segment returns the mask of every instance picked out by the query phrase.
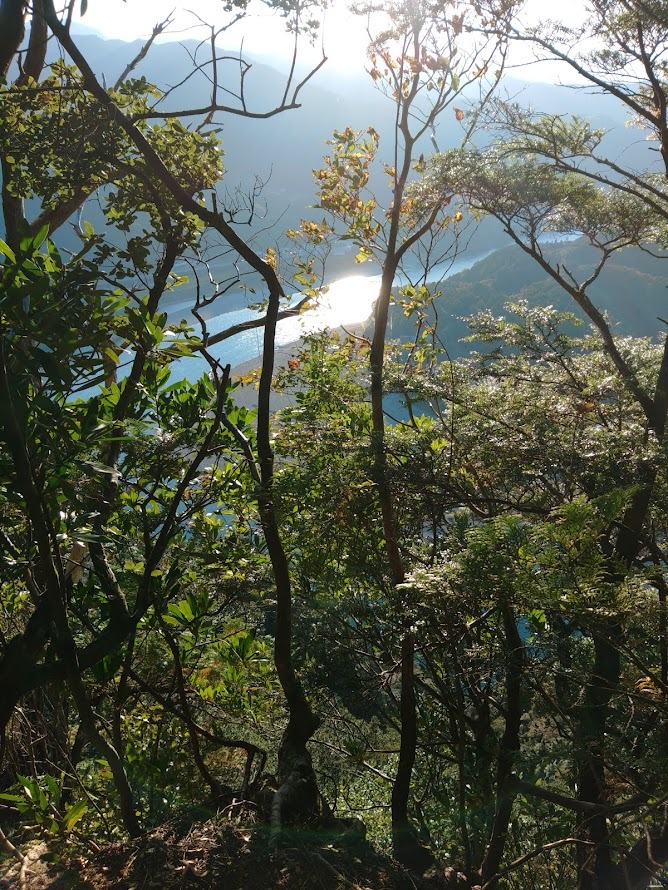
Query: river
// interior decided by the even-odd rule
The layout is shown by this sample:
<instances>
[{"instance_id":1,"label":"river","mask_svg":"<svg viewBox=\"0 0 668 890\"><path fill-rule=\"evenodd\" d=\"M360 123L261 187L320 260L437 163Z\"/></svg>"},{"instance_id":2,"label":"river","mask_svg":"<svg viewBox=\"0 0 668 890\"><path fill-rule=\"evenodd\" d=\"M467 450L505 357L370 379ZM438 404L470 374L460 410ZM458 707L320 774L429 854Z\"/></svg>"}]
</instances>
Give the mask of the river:
<instances>
[{"instance_id":1,"label":"river","mask_svg":"<svg viewBox=\"0 0 668 890\"><path fill-rule=\"evenodd\" d=\"M299 316L281 321L277 327L276 346L283 347L298 340L308 334L345 325L359 325L371 317L381 278L379 271L364 275L348 275L329 284L327 293L321 297L316 308L303 313ZM225 364L236 366L260 356L262 349L262 327L240 333L210 349L213 356ZM464 255L452 261L434 266L429 275L429 281L439 281L470 268L495 250L489 250L483 253ZM258 317L258 311L245 308L214 315L207 320L207 328L210 336L239 323ZM191 300L179 299L168 308L169 319L174 322L184 317L189 321L196 323L190 312ZM189 379L195 379L209 368L203 357L193 356L185 361L183 366ZM422 271L416 266L407 268L407 275L399 274L394 284L401 285L407 283L409 277L418 278ZM299 299L298 293L293 299Z\"/></svg>"}]
</instances>

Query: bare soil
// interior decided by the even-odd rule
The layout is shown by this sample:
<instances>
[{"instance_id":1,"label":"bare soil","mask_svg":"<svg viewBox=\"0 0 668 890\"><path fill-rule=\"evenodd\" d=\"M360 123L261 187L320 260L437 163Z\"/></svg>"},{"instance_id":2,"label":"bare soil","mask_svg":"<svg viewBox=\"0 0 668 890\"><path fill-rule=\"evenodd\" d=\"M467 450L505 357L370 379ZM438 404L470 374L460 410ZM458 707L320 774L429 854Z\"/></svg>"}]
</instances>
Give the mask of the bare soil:
<instances>
[{"instance_id":1,"label":"bare soil","mask_svg":"<svg viewBox=\"0 0 668 890\"><path fill-rule=\"evenodd\" d=\"M278 848L271 843L267 829L256 825L244 828L219 818L187 825L171 821L132 841L110 844L92 856L73 851L68 856L54 844L39 843L23 849L28 861L22 877L18 863L6 858L0 862L0 890L112 890L173 890L185 888L207 888L219 890L395 890L433 890L468 886L458 882L456 875L441 872L422 879L410 875L390 858L380 854L362 839L302 832L283 838Z\"/></svg>"}]
</instances>

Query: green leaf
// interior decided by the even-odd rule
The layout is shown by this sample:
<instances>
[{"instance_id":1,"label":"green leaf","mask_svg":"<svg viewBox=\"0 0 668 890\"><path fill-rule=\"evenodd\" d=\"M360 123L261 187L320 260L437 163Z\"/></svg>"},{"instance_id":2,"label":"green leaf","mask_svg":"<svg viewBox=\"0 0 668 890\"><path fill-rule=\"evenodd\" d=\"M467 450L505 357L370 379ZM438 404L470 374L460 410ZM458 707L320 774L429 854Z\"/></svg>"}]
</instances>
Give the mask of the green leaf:
<instances>
[{"instance_id":1,"label":"green leaf","mask_svg":"<svg viewBox=\"0 0 668 890\"><path fill-rule=\"evenodd\" d=\"M33 241L34 249L39 248L43 244L47 237L49 232L49 228L48 224L46 224L40 228L40 229L34 237Z\"/></svg>"},{"instance_id":2,"label":"green leaf","mask_svg":"<svg viewBox=\"0 0 668 890\"><path fill-rule=\"evenodd\" d=\"M4 240L0 239L0 253L5 255L11 262L16 262L16 257L12 249L8 246Z\"/></svg>"},{"instance_id":3,"label":"green leaf","mask_svg":"<svg viewBox=\"0 0 668 890\"><path fill-rule=\"evenodd\" d=\"M187 621L192 621L194 618L194 613L191 604L188 600L182 600L178 605L181 613Z\"/></svg>"},{"instance_id":4,"label":"green leaf","mask_svg":"<svg viewBox=\"0 0 668 890\"><path fill-rule=\"evenodd\" d=\"M110 348L104 349L104 353L114 364L118 365L120 362L120 357L115 350L109 347Z\"/></svg>"},{"instance_id":5,"label":"green leaf","mask_svg":"<svg viewBox=\"0 0 668 890\"><path fill-rule=\"evenodd\" d=\"M60 787L56 779L52 776L47 774L45 777L45 781L47 786L50 793L51 802L57 805L59 804L61 794Z\"/></svg>"},{"instance_id":6,"label":"green leaf","mask_svg":"<svg viewBox=\"0 0 668 890\"><path fill-rule=\"evenodd\" d=\"M86 801L79 801L67 810L64 816L64 824L67 831L71 831L78 821L84 816L88 809Z\"/></svg>"}]
</instances>

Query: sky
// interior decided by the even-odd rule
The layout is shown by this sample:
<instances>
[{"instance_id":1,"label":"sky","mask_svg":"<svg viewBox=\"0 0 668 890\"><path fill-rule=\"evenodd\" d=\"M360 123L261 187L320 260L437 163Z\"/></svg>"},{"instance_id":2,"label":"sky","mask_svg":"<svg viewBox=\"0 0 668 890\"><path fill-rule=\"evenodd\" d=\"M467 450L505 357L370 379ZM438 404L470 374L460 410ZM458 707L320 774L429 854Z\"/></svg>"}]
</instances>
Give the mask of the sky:
<instances>
[{"instance_id":1,"label":"sky","mask_svg":"<svg viewBox=\"0 0 668 890\"><path fill-rule=\"evenodd\" d=\"M221 12L224 0L194 0L184 3L154 0L89 0L87 12L80 22L107 37L127 40L149 36L155 24L165 19L172 10L174 20L169 30L171 39L202 38L210 32L201 26L201 21L218 25L227 19ZM248 17L219 38L219 43L227 48L237 48L243 39L244 48L250 53L275 58L289 58L293 48L293 38L286 33L282 19L268 10L265 4L251 0ZM340 67L345 65L347 58L363 59L367 41L361 23L355 22L358 27L351 27L351 17L340 0L325 12L325 48L329 59ZM306 61L321 57L323 45L320 39L313 48L304 40L300 47L300 55Z\"/></svg>"},{"instance_id":2,"label":"sky","mask_svg":"<svg viewBox=\"0 0 668 890\"><path fill-rule=\"evenodd\" d=\"M224 21L223 0L192 0L182 3L171 0L90 0L81 24L98 32L106 37L127 40L148 37L156 23L162 21L173 11L173 23L170 27L170 39L202 38L209 32L202 27L201 21L218 24ZM314 64L321 58L323 47L328 57L328 66L342 72L361 69L364 65L367 41L363 21L349 12L347 0L333 0L325 13L324 36L313 48L306 41L300 46L299 57L305 64ZM227 49L236 49L242 44L247 52L264 57L267 61L290 57L292 50L292 38L286 34L282 20L258 0L251 0L248 17L219 38L219 44ZM579 24L584 17L582 0L560 0L558 7L559 17L568 24ZM549 81L558 79L559 73L555 68L544 65L521 67L521 76L526 79ZM545 0L528 0L524 18L530 22L538 22L545 9ZM529 56L517 57L519 63L529 62Z\"/></svg>"}]
</instances>

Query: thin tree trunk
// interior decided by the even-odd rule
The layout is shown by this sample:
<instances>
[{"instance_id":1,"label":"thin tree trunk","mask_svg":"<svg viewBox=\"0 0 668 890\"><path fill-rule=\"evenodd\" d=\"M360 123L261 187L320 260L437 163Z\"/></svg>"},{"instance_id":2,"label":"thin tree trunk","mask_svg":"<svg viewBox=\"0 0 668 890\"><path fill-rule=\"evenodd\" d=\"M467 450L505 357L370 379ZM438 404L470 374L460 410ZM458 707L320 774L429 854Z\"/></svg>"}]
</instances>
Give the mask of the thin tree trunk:
<instances>
[{"instance_id":1,"label":"thin tree trunk","mask_svg":"<svg viewBox=\"0 0 668 890\"><path fill-rule=\"evenodd\" d=\"M258 499L261 523L271 562L276 586L276 628L274 642L274 661L288 709L288 722L282 737L278 753L278 773L279 787L272 806L272 830L276 836L286 821L306 822L316 818L319 813L319 791L307 744L319 725L319 719L313 711L294 667L292 652L292 589L288 561L280 534L273 496L274 458L270 438L270 400L274 363L276 326L281 294L278 284L269 280L270 294L264 331L263 360L258 399L257 437L259 465L259 492Z\"/></svg>"},{"instance_id":2,"label":"thin tree trunk","mask_svg":"<svg viewBox=\"0 0 668 890\"><path fill-rule=\"evenodd\" d=\"M505 849L514 800L517 792L513 790L513 771L517 754L520 748L520 731L522 711L521 705L522 675L524 667L524 647L517 626L515 614L510 606L506 605L503 609L503 621L506 643L509 649L508 661L506 669L506 706L505 726L497 759L496 796L494 820L490 839L481 868L481 880L483 885L493 887L495 882L491 880L499 870Z\"/></svg>"},{"instance_id":3,"label":"thin tree trunk","mask_svg":"<svg viewBox=\"0 0 668 890\"><path fill-rule=\"evenodd\" d=\"M620 653L613 644L597 635L594 639L594 662L590 678L585 689L585 696L579 719L578 753L576 757L578 799L588 803L604 806L606 801L605 742L610 700L619 683L621 668ZM578 844L578 890L603 890L611 885L613 866L609 830L606 815L602 812L589 815L577 814L577 833L580 838L595 844L594 850Z\"/></svg>"},{"instance_id":4,"label":"thin tree trunk","mask_svg":"<svg viewBox=\"0 0 668 890\"><path fill-rule=\"evenodd\" d=\"M375 481L377 486L385 540L385 548L393 583L396 587L405 581L406 574L399 546L395 510L388 478L385 442L385 421L383 407L383 368L390 299L398 264L395 248L398 231L399 211L395 210L392 221L387 255L384 263L379 295L376 303L374 331L370 353L372 424L372 451ZM406 613L400 649L401 656L400 665L400 751L391 800L391 815L394 856L402 863L419 871L427 867L434 859L418 841L411 826L408 814L410 789L418 739L414 669L415 643L410 614ZM400 206L405 179L395 187L394 206Z\"/></svg>"},{"instance_id":5,"label":"thin tree trunk","mask_svg":"<svg viewBox=\"0 0 668 890\"><path fill-rule=\"evenodd\" d=\"M119 797L119 807L124 827L131 837L138 837L141 833L141 828L137 814L134 796L127 777L121 755L110 742L106 740L97 727L94 714L77 665L75 661L71 666L68 679L68 683L74 699L84 733L97 752L109 765Z\"/></svg>"},{"instance_id":6,"label":"thin tree trunk","mask_svg":"<svg viewBox=\"0 0 668 890\"><path fill-rule=\"evenodd\" d=\"M30 36L26 57L16 82L17 86L25 86L31 79L38 80L44 67L48 38L48 29L43 13L43 0L33 0ZM13 250L17 251L21 238L21 231L25 223L23 200L12 193L9 188L12 177L12 166L3 155L0 161L2 176L2 204L5 227L5 240ZM24 21L22 11L25 3L19 3L21 26L16 4L10 2L0 4L0 70L6 76L12 60L24 36ZM3 69L3 60L5 54L11 54ZM13 54L11 48L14 43L15 47Z\"/></svg>"},{"instance_id":7,"label":"thin tree trunk","mask_svg":"<svg viewBox=\"0 0 668 890\"><path fill-rule=\"evenodd\" d=\"M22 86L26 85L30 79L37 81L41 76L45 63L48 40L48 30L44 12L43 0L32 0L32 15L29 42L25 60L16 85Z\"/></svg>"},{"instance_id":8,"label":"thin tree trunk","mask_svg":"<svg viewBox=\"0 0 668 890\"><path fill-rule=\"evenodd\" d=\"M208 768L201 751L197 727L193 719L188 698L186 685L182 667L179 646L167 629L163 620L160 621L164 637L172 655L174 663L176 686L181 710L188 734L195 764L203 779L209 787L215 803L221 803L223 796L223 787L221 783L211 772Z\"/></svg>"},{"instance_id":9,"label":"thin tree trunk","mask_svg":"<svg viewBox=\"0 0 668 890\"><path fill-rule=\"evenodd\" d=\"M410 630L404 634L401 644L401 690L400 707L401 729L399 759L391 796L393 845L395 858L407 865L415 864L415 836L408 817L408 810L412 773L415 761L418 736L417 728L414 669L414 635Z\"/></svg>"},{"instance_id":10,"label":"thin tree trunk","mask_svg":"<svg viewBox=\"0 0 668 890\"><path fill-rule=\"evenodd\" d=\"M659 834L648 834L636 843L613 869L609 885L610 890L647 890L653 883L655 877L668 862L668 827Z\"/></svg>"},{"instance_id":11,"label":"thin tree trunk","mask_svg":"<svg viewBox=\"0 0 668 890\"><path fill-rule=\"evenodd\" d=\"M607 802L608 790L605 768L606 740L610 701L618 689L621 675L621 658L617 643L619 628L612 618L593 634L594 660L579 714L577 733L576 771L579 801L603 806ZM595 845L592 852L583 844L578 846L578 890L605 890L612 886L616 869L613 860L608 819L602 812L585 816L579 813L577 821L577 837ZM608 580L613 585L622 584L625 575L623 566L630 567L639 553L641 532L648 514L656 479L657 469L644 467L641 477L646 484L634 496L623 518L610 562L612 567ZM660 413L654 417L663 428L665 418Z\"/></svg>"},{"instance_id":12,"label":"thin tree trunk","mask_svg":"<svg viewBox=\"0 0 668 890\"><path fill-rule=\"evenodd\" d=\"M25 0L1 0L0 5L0 78L5 78L20 46L25 34Z\"/></svg>"},{"instance_id":13,"label":"thin tree trunk","mask_svg":"<svg viewBox=\"0 0 668 890\"><path fill-rule=\"evenodd\" d=\"M280 299L285 296L274 268L257 254L226 219L224 215L201 204L186 190L166 167L161 158L145 136L114 102L96 78L91 68L58 18L53 0L43 0L47 22L51 30L67 50L81 71L86 89L108 110L112 119L122 127L141 153L154 176L163 183L184 209L193 213L223 236L229 244L267 283L269 298L264 335L263 362L258 401L257 438L260 471L257 478L260 517L275 578L277 602L277 631L275 641L275 665L288 707L289 719L279 751L279 776L290 777L294 774L308 776L304 797L317 798L317 788L306 744L320 722L312 710L294 668L292 660L292 593L287 560L280 536L273 500L273 455L270 442L270 398L274 361L275 331ZM249 464L254 468L254 461L251 454ZM298 784L296 777L291 786Z\"/></svg>"}]
</instances>

